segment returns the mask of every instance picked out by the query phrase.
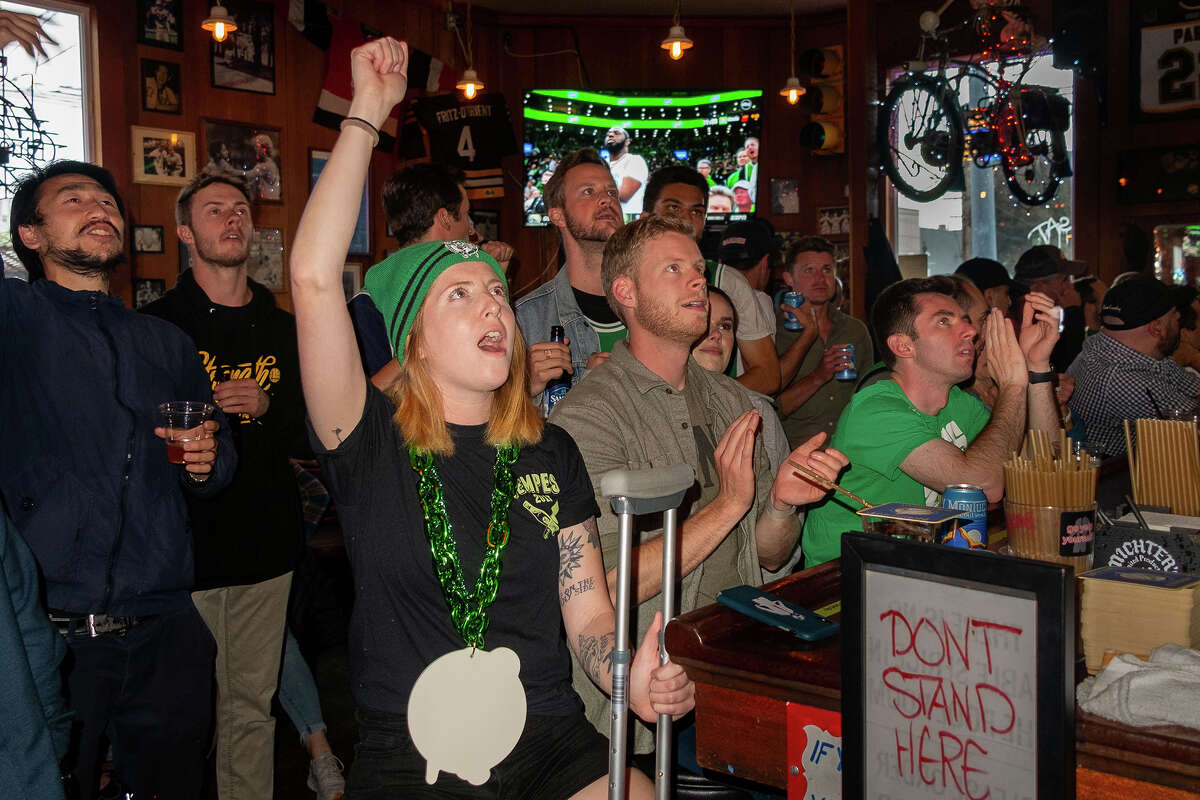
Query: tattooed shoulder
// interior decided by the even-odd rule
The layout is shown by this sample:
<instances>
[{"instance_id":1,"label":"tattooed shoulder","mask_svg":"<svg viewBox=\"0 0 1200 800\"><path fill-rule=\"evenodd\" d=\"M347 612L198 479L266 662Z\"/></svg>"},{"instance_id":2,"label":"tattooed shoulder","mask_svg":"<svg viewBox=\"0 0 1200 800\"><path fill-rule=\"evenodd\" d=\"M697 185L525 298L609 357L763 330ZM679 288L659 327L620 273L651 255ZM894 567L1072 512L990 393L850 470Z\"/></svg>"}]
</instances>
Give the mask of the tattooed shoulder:
<instances>
[{"instance_id":1,"label":"tattooed shoulder","mask_svg":"<svg viewBox=\"0 0 1200 800\"><path fill-rule=\"evenodd\" d=\"M583 524L584 528L588 532L587 539L588 543L592 545L595 549L601 549L601 543L596 520L594 517L586 520Z\"/></svg>"}]
</instances>

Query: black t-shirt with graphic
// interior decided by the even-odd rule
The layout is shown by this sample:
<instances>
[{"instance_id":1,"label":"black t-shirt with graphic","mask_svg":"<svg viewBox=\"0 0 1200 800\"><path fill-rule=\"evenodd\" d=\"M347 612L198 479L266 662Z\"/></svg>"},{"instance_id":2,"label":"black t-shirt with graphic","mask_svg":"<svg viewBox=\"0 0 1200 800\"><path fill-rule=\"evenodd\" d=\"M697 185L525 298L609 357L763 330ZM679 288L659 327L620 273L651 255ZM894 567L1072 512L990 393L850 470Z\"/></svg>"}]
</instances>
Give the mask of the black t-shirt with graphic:
<instances>
[{"instance_id":1,"label":"black t-shirt with graphic","mask_svg":"<svg viewBox=\"0 0 1200 800\"><path fill-rule=\"evenodd\" d=\"M411 687L426 665L446 653L466 646L455 629L433 570L414 473L399 429L392 423L393 404L374 387L369 387L363 418L338 449L326 451L314 434L313 445L336 503L354 575L356 597L349 636L352 692L361 708L405 714ZM564 715L582 707L571 686L570 666L558 598L559 551L557 531L598 515L591 483L576 444L564 430L547 424L541 443L523 449L513 469L518 488L510 509L511 536L504 551L497 598L488 611L490 623L484 635L486 648L509 647L519 655L529 714ZM456 454L435 459L468 591L475 586L485 551L496 450L483 442L485 426L450 426Z\"/></svg>"}]
</instances>

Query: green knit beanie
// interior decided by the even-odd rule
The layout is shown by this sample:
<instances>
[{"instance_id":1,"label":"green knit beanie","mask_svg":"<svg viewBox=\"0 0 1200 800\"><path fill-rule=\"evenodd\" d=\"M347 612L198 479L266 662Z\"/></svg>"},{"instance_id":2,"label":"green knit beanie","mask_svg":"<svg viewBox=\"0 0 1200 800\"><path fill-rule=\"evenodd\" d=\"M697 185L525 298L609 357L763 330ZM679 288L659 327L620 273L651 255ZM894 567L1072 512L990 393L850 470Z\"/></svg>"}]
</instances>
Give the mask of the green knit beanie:
<instances>
[{"instance_id":1,"label":"green knit beanie","mask_svg":"<svg viewBox=\"0 0 1200 800\"><path fill-rule=\"evenodd\" d=\"M409 332L429 290L439 275L456 264L467 262L482 262L491 267L507 288L507 282L503 270L494 258L474 244L463 241L440 241L417 244L402 248L368 270L364 287L383 316L392 353L402 363L404 359L404 348Z\"/></svg>"}]
</instances>

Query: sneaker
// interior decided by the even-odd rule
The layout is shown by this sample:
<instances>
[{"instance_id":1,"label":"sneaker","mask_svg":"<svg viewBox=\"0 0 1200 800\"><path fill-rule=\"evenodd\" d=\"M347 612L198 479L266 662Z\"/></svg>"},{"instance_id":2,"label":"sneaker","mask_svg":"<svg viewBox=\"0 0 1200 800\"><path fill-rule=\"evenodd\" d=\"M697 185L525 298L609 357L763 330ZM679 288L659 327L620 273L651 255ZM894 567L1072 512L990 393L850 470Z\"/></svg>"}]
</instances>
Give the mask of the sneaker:
<instances>
[{"instance_id":1,"label":"sneaker","mask_svg":"<svg viewBox=\"0 0 1200 800\"><path fill-rule=\"evenodd\" d=\"M318 800L339 800L343 796L345 788L345 781L343 775L344 766L340 760L331 753L325 753L311 760L307 786L316 792Z\"/></svg>"}]
</instances>

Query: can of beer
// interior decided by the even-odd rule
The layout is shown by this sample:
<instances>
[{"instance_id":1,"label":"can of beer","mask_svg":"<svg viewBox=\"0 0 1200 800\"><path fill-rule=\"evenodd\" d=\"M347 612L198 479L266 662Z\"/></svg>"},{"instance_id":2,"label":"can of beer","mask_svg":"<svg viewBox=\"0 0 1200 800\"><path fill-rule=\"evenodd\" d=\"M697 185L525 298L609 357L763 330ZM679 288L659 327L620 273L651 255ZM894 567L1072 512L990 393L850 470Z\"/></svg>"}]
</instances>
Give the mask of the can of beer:
<instances>
[{"instance_id":1,"label":"can of beer","mask_svg":"<svg viewBox=\"0 0 1200 800\"><path fill-rule=\"evenodd\" d=\"M948 486L942 496L942 507L966 511L966 515L950 522L951 528L943 537L941 543L950 546L971 549L987 548L987 497L981 488L973 485L959 484Z\"/></svg>"},{"instance_id":2,"label":"can of beer","mask_svg":"<svg viewBox=\"0 0 1200 800\"><path fill-rule=\"evenodd\" d=\"M805 300L802 294L794 290L784 293L781 303L798 309L804 304ZM785 313L784 329L791 331L800 331L804 330L804 326L796 315L790 312Z\"/></svg>"},{"instance_id":3,"label":"can of beer","mask_svg":"<svg viewBox=\"0 0 1200 800\"><path fill-rule=\"evenodd\" d=\"M851 362L851 366L837 371L834 376L837 381L856 381L858 377L856 365L855 345L848 344L843 347L843 351Z\"/></svg>"}]
</instances>

